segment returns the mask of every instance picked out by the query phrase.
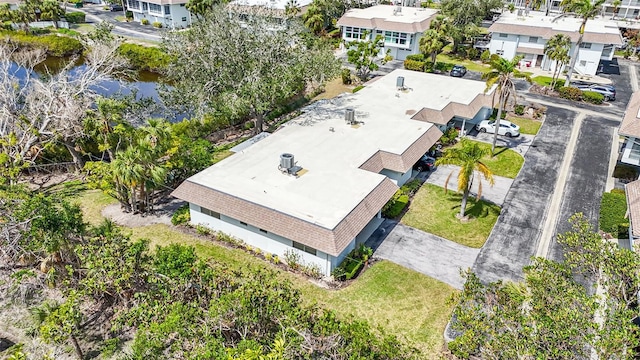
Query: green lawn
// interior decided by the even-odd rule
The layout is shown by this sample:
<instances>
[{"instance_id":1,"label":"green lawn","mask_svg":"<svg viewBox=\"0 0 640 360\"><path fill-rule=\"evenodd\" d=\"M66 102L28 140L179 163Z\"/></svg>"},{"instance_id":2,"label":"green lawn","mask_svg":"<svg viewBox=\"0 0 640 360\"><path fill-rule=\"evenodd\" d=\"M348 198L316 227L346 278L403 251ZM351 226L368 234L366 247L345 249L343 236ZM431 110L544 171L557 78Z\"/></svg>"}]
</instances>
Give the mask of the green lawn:
<instances>
[{"instance_id":1,"label":"green lawn","mask_svg":"<svg viewBox=\"0 0 640 360\"><path fill-rule=\"evenodd\" d=\"M415 195L408 210L400 221L409 226L425 231L466 246L480 248L486 241L495 223L500 212L500 206L481 200L477 201L472 196L468 200L466 213L470 218L468 222L461 222L456 216L460 210L462 195L450 190L447 194L442 187L426 183ZM483 178L483 186L489 186Z\"/></svg>"},{"instance_id":2,"label":"green lawn","mask_svg":"<svg viewBox=\"0 0 640 360\"><path fill-rule=\"evenodd\" d=\"M525 134L536 135L541 127L542 123L541 121L529 119L523 117L513 116L509 116L507 120L520 126L520 133Z\"/></svg>"},{"instance_id":3,"label":"green lawn","mask_svg":"<svg viewBox=\"0 0 640 360\"><path fill-rule=\"evenodd\" d=\"M207 240L184 233L171 226L158 224L143 227L126 229L134 239L143 238L149 239L151 248L172 243L179 243L194 246L199 256L216 260L234 267L243 268L258 266L274 269L284 279L290 280L303 293L303 297L308 304L316 303L334 311L345 318L356 318L369 321L374 327L380 326L390 333L396 335L421 351L419 358L430 359L439 358L443 344L442 335L452 309L446 301L456 290L446 284L395 264L385 261L378 262L368 269L354 282L347 287L339 290L330 290L314 285L305 278L285 271L242 250L229 248ZM101 209L114 201L99 191L85 191L75 198L80 204L88 221L94 224L102 220Z\"/></svg>"},{"instance_id":4,"label":"green lawn","mask_svg":"<svg viewBox=\"0 0 640 360\"><path fill-rule=\"evenodd\" d=\"M510 178L514 178L516 177L524 162L524 158L517 152L506 148L497 146L496 149L496 154L493 158L489 154L483 159L483 163L493 172L493 175ZM469 140L478 144L490 153L491 148L491 144L488 143ZM460 147L462 143L458 142L454 147Z\"/></svg>"},{"instance_id":5,"label":"green lawn","mask_svg":"<svg viewBox=\"0 0 640 360\"><path fill-rule=\"evenodd\" d=\"M483 73L491 68L487 65L483 64L466 59L462 59L445 53L438 54L436 61L440 62L456 64L464 65L468 70Z\"/></svg>"},{"instance_id":6,"label":"green lawn","mask_svg":"<svg viewBox=\"0 0 640 360\"><path fill-rule=\"evenodd\" d=\"M533 83L543 86L550 86L552 81L552 77L546 76L536 76L531 79ZM558 78L560 79L557 79L557 86L562 86L564 85L564 81L562 78Z\"/></svg>"}]
</instances>

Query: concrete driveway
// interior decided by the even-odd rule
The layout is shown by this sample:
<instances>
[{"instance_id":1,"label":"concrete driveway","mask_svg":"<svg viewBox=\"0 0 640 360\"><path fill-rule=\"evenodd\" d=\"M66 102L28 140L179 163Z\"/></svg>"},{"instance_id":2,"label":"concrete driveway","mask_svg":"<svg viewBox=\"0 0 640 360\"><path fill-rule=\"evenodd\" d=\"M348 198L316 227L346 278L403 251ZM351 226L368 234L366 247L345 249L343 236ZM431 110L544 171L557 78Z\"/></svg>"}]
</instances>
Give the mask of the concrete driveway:
<instances>
[{"instance_id":1,"label":"concrete driveway","mask_svg":"<svg viewBox=\"0 0 640 360\"><path fill-rule=\"evenodd\" d=\"M521 134L520 136L511 138L499 135L496 142L496 146L505 147L513 150L519 153L523 156L527 152L535 137L535 135ZM490 133L485 133L474 131L469 134L469 138L479 141L492 144L493 140L494 134Z\"/></svg>"},{"instance_id":2,"label":"concrete driveway","mask_svg":"<svg viewBox=\"0 0 640 360\"><path fill-rule=\"evenodd\" d=\"M462 289L464 281L460 274L461 269L466 270L472 266L480 249L470 248L422 231L399 223L393 220L385 220L369 239L366 244L376 250L374 256L390 261L421 273L448 284L457 289Z\"/></svg>"}]
</instances>

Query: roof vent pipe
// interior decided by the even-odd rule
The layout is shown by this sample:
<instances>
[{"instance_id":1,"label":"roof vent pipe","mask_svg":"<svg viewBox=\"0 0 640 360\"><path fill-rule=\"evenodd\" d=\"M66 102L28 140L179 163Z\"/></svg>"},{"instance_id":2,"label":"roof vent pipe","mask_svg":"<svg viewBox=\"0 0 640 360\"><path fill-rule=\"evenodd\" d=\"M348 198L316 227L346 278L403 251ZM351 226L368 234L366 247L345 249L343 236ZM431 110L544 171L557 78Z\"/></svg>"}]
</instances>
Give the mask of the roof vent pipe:
<instances>
[{"instance_id":1,"label":"roof vent pipe","mask_svg":"<svg viewBox=\"0 0 640 360\"><path fill-rule=\"evenodd\" d=\"M280 168L283 170L288 170L292 168L295 164L294 163L294 155L289 153L284 153L280 155Z\"/></svg>"},{"instance_id":2,"label":"roof vent pipe","mask_svg":"<svg viewBox=\"0 0 640 360\"><path fill-rule=\"evenodd\" d=\"M404 89L404 77L402 76L398 76L397 79L396 83L396 87L399 89Z\"/></svg>"},{"instance_id":3,"label":"roof vent pipe","mask_svg":"<svg viewBox=\"0 0 640 360\"><path fill-rule=\"evenodd\" d=\"M345 122L348 124L353 124L355 121L355 113L354 109L350 108L347 108L345 112Z\"/></svg>"}]
</instances>

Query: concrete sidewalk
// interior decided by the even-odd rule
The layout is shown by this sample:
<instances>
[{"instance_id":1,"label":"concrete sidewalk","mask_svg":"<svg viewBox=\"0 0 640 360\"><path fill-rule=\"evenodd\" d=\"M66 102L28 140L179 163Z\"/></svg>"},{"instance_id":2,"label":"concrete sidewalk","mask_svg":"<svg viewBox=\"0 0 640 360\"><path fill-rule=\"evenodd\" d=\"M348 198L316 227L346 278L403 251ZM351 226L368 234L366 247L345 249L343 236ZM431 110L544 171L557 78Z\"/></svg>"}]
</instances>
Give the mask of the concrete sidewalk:
<instances>
[{"instance_id":1,"label":"concrete sidewalk","mask_svg":"<svg viewBox=\"0 0 640 360\"><path fill-rule=\"evenodd\" d=\"M490 186L487 180L478 173L476 172L477 177L473 183L472 190L470 195L475 197L478 191L479 181L482 180L482 190L481 199L489 201L498 205L502 206L505 200L506 195L511 187L514 180L504 177L494 176L494 186ZM457 175L460 168L458 166L450 165L444 165L429 173L425 171L418 176L426 176L426 182L432 184L444 187L447 177L453 172L448 184L448 189L455 191L457 190Z\"/></svg>"}]
</instances>

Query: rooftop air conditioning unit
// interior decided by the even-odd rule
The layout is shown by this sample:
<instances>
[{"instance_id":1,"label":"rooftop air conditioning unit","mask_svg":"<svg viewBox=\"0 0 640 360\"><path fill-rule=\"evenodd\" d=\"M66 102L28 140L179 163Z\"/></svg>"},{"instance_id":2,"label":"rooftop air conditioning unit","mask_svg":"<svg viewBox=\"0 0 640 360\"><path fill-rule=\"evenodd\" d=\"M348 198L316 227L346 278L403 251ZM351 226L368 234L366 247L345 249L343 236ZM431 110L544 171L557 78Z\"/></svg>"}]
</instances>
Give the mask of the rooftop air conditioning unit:
<instances>
[{"instance_id":1,"label":"rooftop air conditioning unit","mask_svg":"<svg viewBox=\"0 0 640 360\"><path fill-rule=\"evenodd\" d=\"M396 87L399 89L403 89L405 88L404 81L404 77L402 76L398 76L397 79L396 83Z\"/></svg>"}]
</instances>

